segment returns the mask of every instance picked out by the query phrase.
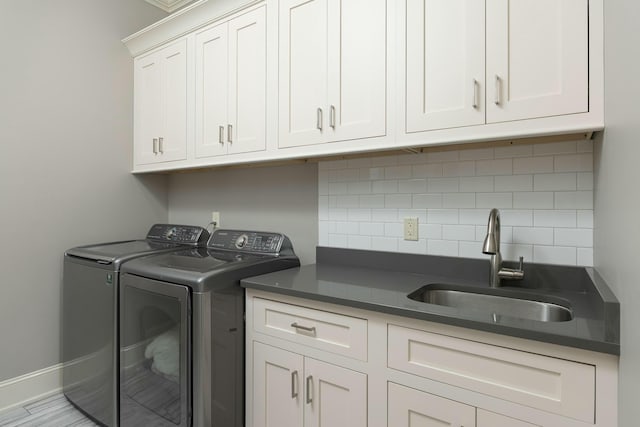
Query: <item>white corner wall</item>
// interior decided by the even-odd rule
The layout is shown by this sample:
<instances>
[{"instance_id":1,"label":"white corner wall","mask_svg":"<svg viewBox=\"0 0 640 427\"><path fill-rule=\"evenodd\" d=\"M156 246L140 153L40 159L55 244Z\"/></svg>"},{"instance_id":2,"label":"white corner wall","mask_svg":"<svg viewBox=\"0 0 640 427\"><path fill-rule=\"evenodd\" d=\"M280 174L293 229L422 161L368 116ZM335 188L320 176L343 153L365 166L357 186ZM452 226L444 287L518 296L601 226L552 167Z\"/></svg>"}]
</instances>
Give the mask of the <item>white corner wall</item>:
<instances>
[{"instance_id":1,"label":"white corner wall","mask_svg":"<svg viewBox=\"0 0 640 427\"><path fill-rule=\"evenodd\" d=\"M595 146L595 194L594 265L613 290L621 305L621 351L619 381L619 427L633 427L639 425L640 407L637 400L640 395L640 339L638 333L640 322L640 279L636 263L640 257L640 143L640 126L638 100L640 96L640 85L635 82L640 74L640 58L637 54L638 46L637 30L640 13L640 3L632 0L605 1L605 132Z\"/></svg>"},{"instance_id":2,"label":"white corner wall","mask_svg":"<svg viewBox=\"0 0 640 427\"><path fill-rule=\"evenodd\" d=\"M131 176L132 116L132 59L120 39L166 15L143 1L120 0L100 1L69 0L62 2L21 0L3 2L0 14L0 50L2 54L0 73L0 221L2 225L2 244L0 248L0 382L57 365L60 361L61 285L63 251L75 245L142 237L151 223L167 220L166 183L165 178Z\"/></svg>"},{"instance_id":3,"label":"white corner wall","mask_svg":"<svg viewBox=\"0 0 640 427\"><path fill-rule=\"evenodd\" d=\"M470 147L456 150L322 162L319 166L319 244L324 246L477 258L488 258L481 251L490 209L496 206L501 212L501 251L504 259L516 261L520 255L528 262L590 266L593 262L593 142L576 141L478 148ZM419 218L419 241L408 241L403 239L403 219L409 217Z\"/></svg>"}]
</instances>

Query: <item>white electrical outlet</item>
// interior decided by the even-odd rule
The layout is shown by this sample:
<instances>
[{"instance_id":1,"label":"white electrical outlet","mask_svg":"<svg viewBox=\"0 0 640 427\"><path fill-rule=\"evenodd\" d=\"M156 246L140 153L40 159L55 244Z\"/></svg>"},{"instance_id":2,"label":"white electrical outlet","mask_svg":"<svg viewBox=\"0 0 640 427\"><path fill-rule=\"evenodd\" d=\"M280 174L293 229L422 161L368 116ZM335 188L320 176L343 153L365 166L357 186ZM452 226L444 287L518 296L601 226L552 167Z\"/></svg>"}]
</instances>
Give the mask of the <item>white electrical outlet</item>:
<instances>
[{"instance_id":1,"label":"white electrical outlet","mask_svg":"<svg viewBox=\"0 0 640 427\"><path fill-rule=\"evenodd\" d=\"M409 217L404 219L404 240L413 241L418 241L418 217Z\"/></svg>"},{"instance_id":2,"label":"white electrical outlet","mask_svg":"<svg viewBox=\"0 0 640 427\"><path fill-rule=\"evenodd\" d=\"M215 223L215 227L218 228L221 226L220 221L220 212L214 211L212 212L211 221Z\"/></svg>"}]
</instances>

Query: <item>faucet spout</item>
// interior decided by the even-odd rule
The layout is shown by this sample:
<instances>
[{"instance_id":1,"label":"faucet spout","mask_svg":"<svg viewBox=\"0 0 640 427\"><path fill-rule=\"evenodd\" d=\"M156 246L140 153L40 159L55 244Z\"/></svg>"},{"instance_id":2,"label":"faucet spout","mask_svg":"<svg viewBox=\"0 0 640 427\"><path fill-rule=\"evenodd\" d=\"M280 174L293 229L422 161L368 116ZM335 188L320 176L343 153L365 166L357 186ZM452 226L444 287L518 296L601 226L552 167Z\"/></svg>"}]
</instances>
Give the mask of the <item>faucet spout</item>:
<instances>
[{"instance_id":1,"label":"faucet spout","mask_svg":"<svg viewBox=\"0 0 640 427\"><path fill-rule=\"evenodd\" d=\"M490 287L500 287L500 278L499 273L501 266L502 260L500 252L500 214L498 209L494 208L490 211L487 228L487 234L483 243L482 252L491 255L490 266Z\"/></svg>"}]
</instances>

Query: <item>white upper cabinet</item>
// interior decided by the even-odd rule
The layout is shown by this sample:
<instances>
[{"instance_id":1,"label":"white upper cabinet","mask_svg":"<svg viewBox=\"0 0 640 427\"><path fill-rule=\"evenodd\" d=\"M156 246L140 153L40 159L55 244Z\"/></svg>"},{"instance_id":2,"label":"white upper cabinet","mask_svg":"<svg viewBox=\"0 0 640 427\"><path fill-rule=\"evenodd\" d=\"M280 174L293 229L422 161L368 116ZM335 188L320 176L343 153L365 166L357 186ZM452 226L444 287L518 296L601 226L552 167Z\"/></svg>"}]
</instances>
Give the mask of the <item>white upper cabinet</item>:
<instances>
[{"instance_id":1,"label":"white upper cabinet","mask_svg":"<svg viewBox=\"0 0 640 427\"><path fill-rule=\"evenodd\" d=\"M477 0L406 0L406 132L414 132L589 112L588 2L583 0Z\"/></svg>"},{"instance_id":2,"label":"white upper cabinet","mask_svg":"<svg viewBox=\"0 0 640 427\"><path fill-rule=\"evenodd\" d=\"M386 135L386 0L282 0L279 6L280 49L279 80L279 148L290 147Z\"/></svg>"},{"instance_id":3,"label":"white upper cabinet","mask_svg":"<svg viewBox=\"0 0 640 427\"><path fill-rule=\"evenodd\" d=\"M231 20L197 33L195 38L196 52L195 98L196 102L195 126L195 154L197 158L264 150L266 145L266 52L265 29L265 8L261 7Z\"/></svg>"},{"instance_id":4,"label":"white upper cabinet","mask_svg":"<svg viewBox=\"0 0 640 427\"><path fill-rule=\"evenodd\" d=\"M134 161L136 165L182 160L186 158L187 138L187 48L186 39L182 39L157 51L136 59L134 73L135 90L134 99Z\"/></svg>"},{"instance_id":5,"label":"white upper cabinet","mask_svg":"<svg viewBox=\"0 0 640 427\"><path fill-rule=\"evenodd\" d=\"M584 0L487 0L487 123L586 112L588 111L588 2Z\"/></svg>"},{"instance_id":6,"label":"white upper cabinet","mask_svg":"<svg viewBox=\"0 0 640 427\"><path fill-rule=\"evenodd\" d=\"M406 99L407 107L406 128L408 132L481 124L485 122L484 96L483 92L485 77L484 56L485 52L484 39L484 0L422 0L420 1L407 1L406 26L407 49L406 66Z\"/></svg>"}]
</instances>

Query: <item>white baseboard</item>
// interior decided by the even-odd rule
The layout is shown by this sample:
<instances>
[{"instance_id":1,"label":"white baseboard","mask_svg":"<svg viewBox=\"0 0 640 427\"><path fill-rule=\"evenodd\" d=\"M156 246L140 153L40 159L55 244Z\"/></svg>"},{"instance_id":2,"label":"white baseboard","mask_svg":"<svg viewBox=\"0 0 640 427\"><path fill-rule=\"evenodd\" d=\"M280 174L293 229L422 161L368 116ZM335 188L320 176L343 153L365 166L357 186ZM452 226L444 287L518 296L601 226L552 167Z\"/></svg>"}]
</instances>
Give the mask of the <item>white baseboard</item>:
<instances>
[{"instance_id":1,"label":"white baseboard","mask_svg":"<svg viewBox=\"0 0 640 427\"><path fill-rule=\"evenodd\" d=\"M56 393L62 391L62 372L63 364L59 364L29 373L7 380L0 382L0 411L24 404Z\"/></svg>"}]
</instances>

